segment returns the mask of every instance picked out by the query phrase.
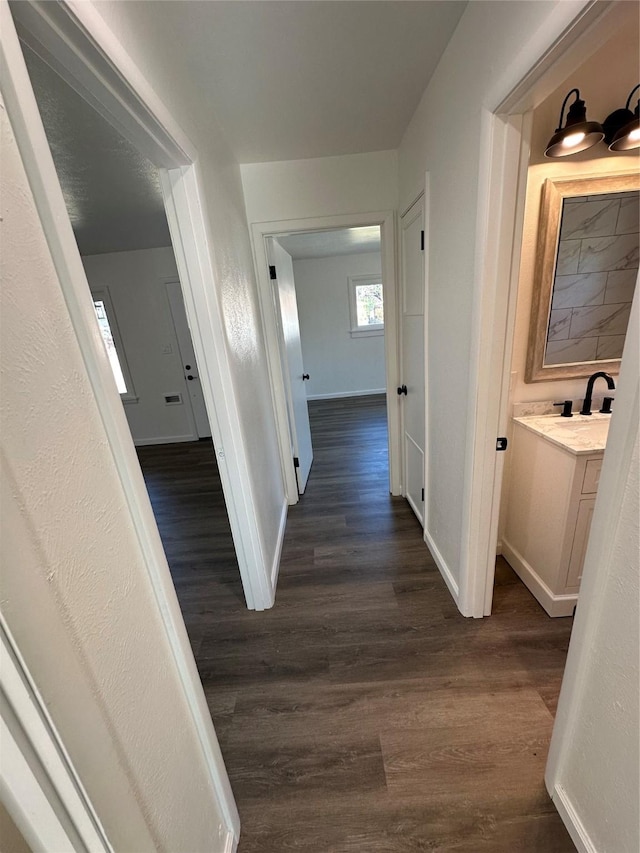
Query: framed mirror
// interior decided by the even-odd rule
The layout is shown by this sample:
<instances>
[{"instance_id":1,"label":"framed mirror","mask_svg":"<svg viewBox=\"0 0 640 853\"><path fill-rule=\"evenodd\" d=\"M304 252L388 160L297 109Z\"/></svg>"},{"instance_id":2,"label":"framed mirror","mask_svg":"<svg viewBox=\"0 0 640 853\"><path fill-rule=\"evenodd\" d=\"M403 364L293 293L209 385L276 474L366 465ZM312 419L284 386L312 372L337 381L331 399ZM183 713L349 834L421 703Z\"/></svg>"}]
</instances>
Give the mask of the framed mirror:
<instances>
[{"instance_id":1,"label":"framed mirror","mask_svg":"<svg viewBox=\"0 0 640 853\"><path fill-rule=\"evenodd\" d=\"M525 381L529 382L586 377L598 370L618 372L639 265L640 174L621 174L612 176L564 180L548 179L543 186Z\"/></svg>"}]
</instances>

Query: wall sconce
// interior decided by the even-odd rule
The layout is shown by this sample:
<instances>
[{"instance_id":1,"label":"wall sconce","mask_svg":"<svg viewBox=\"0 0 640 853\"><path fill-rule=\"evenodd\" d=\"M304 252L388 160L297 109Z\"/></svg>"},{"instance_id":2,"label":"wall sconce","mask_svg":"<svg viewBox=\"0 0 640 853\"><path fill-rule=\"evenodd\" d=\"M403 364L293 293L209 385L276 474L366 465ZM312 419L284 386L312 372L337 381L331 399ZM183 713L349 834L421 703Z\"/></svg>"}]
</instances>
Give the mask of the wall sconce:
<instances>
[{"instance_id":1,"label":"wall sconce","mask_svg":"<svg viewBox=\"0 0 640 853\"><path fill-rule=\"evenodd\" d=\"M588 149L602 140L605 135L603 128L598 122L587 121L585 102L580 99L580 93L578 89L572 89L565 98L562 105L560 116L559 126L546 147L545 156L552 158L567 156ZM576 97L569 109L564 128L562 126L566 104L569 99L574 93Z\"/></svg>"},{"instance_id":2,"label":"wall sconce","mask_svg":"<svg viewBox=\"0 0 640 853\"><path fill-rule=\"evenodd\" d=\"M627 100L625 108L616 110L609 115L602 124L605 134L605 141L611 151L626 151L640 147L640 98L634 112L630 111L630 104L634 94L640 89L640 83L632 90Z\"/></svg>"}]
</instances>

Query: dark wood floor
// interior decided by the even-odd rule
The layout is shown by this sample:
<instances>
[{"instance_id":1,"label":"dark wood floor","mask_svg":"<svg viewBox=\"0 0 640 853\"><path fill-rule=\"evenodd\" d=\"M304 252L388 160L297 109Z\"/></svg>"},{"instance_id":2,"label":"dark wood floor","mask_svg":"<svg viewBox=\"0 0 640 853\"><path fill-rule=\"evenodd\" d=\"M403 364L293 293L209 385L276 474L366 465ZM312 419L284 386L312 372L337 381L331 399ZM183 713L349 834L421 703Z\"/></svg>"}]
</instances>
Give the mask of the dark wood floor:
<instances>
[{"instance_id":1,"label":"dark wood floor","mask_svg":"<svg viewBox=\"0 0 640 853\"><path fill-rule=\"evenodd\" d=\"M422 541L421 530L405 500L388 496L385 412L381 397L310 403L315 460L305 497L290 510L275 608L262 614L245 610L209 442L140 449L140 457L242 820L239 853L414 853L418 851L455 851L469 853L562 853L575 850L543 786L544 767L572 620L548 618L503 560L498 562L494 616L480 621L461 618Z\"/></svg>"}]
</instances>

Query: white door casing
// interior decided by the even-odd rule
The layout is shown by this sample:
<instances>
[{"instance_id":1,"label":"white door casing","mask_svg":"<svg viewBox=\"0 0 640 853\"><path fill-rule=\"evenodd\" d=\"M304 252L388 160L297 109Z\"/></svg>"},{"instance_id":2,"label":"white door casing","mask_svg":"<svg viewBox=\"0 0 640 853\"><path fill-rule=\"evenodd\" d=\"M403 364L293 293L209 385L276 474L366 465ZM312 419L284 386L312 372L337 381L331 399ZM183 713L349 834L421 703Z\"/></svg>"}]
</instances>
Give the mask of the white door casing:
<instances>
[{"instance_id":1,"label":"white door casing","mask_svg":"<svg viewBox=\"0 0 640 853\"><path fill-rule=\"evenodd\" d=\"M280 334L281 356L290 427L291 441L298 491L300 495L304 494L313 459L313 453L309 420L304 373L293 265L291 257L275 238L267 238L270 266L275 267L275 278L271 279L276 318Z\"/></svg>"},{"instance_id":2,"label":"white door casing","mask_svg":"<svg viewBox=\"0 0 640 853\"><path fill-rule=\"evenodd\" d=\"M185 402L191 406L198 438L206 438L211 437L211 429L205 405L191 334L188 323L180 281L175 280L166 282L166 290L175 331L189 400Z\"/></svg>"},{"instance_id":3,"label":"white door casing","mask_svg":"<svg viewBox=\"0 0 640 853\"><path fill-rule=\"evenodd\" d=\"M267 238L300 233L375 225L380 226L385 328L384 342L389 456L389 491L394 495L402 494L401 439L399 408L396 392L399 370L398 357L398 317L396 283L396 217L394 211L382 211L255 223L251 223L252 243L259 287L258 292L267 348L267 363L277 427L283 478L289 505L298 502L297 482L292 461L290 428L276 314L269 277L267 249Z\"/></svg>"},{"instance_id":4,"label":"white door casing","mask_svg":"<svg viewBox=\"0 0 640 853\"><path fill-rule=\"evenodd\" d=\"M54 849L84 851L94 853L113 853L113 849L97 814L78 775L4 619L0 615L0 727L2 746L2 761L0 765L0 800L33 853Z\"/></svg>"},{"instance_id":5,"label":"white door casing","mask_svg":"<svg viewBox=\"0 0 640 853\"><path fill-rule=\"evenodd\" d=\"M404 393L398 393L402 412L403 493L424 528L424 521L425 411L425 358L424 313L425 298L424 287L424 194L401 217L400 226L401 271L400 276L400 387Z\"/></svg>"}]
</instances>

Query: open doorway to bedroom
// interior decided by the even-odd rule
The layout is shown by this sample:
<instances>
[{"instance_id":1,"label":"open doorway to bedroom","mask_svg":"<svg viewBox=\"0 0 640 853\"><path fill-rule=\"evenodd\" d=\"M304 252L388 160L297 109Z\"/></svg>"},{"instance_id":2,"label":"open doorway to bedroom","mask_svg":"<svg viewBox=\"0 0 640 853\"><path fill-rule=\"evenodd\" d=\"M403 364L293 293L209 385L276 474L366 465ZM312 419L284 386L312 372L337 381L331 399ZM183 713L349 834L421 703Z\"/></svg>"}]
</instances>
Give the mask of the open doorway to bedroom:
<instances>
[{"instance_id":1,"label":"open doorway to bedroom","mask_svg":"<svg viewBox=\"0 0 640 853\"><path fill-rule=\"evenodd\" d=\"M93 301L98 327L106 347L193 649L197 651L205 626L200 614L204 611L245 603L243 589L195 354L164 205L158 169L68 85L26 44L21 45Z\"/></svg>"},{"instance_id":2,"label":"open doorway to bedroom","mask_svg":"<svg viewBox=\"0 0 640 853\"><path fill-rule=\"evenodd\" d=\"M363 431L361 443L350 448L354 456L361 454L372 464L359 466L362 477L382 477L380 489L385 494L388 480L388 449L386 395L384 289L382 271L380 225L267 236L266 242L287 408L288 422L298 495L304 495L313 465L321 474L338 463L329 460L320 445L323 426L327 421L357 418Z\"/></svg>"}]
</instances>

